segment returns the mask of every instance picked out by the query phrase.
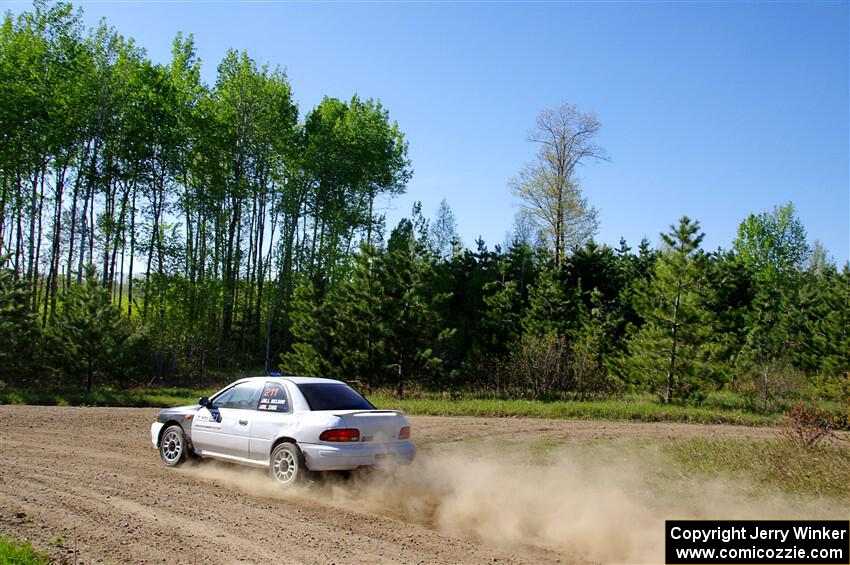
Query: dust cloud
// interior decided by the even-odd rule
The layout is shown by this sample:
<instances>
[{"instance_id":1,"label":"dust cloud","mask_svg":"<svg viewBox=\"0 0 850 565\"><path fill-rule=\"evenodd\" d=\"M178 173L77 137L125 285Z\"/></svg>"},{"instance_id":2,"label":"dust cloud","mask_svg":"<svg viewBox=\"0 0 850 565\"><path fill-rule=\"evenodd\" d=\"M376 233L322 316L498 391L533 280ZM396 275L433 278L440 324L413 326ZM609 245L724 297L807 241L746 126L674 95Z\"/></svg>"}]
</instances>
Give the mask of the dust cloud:
<instances>
[{"instance_id":1,"label":"dust cloud","mask_svg":"<svg viewBox=\"0 0 850 565\"><path fill-rule=\"evenodd\" d=\"M665 519L787 519L822 518L845 519L850 517L850 508L845 501L826 498L800 497L760 491L745 483L714 478L681 476L657 448L608 445L571 447L563 446L547 451L544 457L530 448L513 445L455 445L450 448L424 450L413 464L354 474L350 478L332 477L296 488L281 489L263 472L223 464L204 462L185 471L199 478L220 482L251 495L297 502L320 502L356 512L375 514L422 525L456 537L513 549L521 554L526 546L557 552L570 562L635 563L663 563Z\"/></svg>"}]
</instances>

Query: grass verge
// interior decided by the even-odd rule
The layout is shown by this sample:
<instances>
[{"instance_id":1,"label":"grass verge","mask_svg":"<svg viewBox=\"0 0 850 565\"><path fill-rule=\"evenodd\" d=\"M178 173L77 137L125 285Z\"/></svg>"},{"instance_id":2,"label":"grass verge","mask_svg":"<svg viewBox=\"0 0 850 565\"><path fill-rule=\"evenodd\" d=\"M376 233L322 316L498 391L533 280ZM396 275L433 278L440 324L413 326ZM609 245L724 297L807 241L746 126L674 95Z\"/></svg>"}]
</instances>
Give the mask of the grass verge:
<instances>
[{"instance_id":1,"label":"grass verge","mask_svg":"<svg viewBox=\"0 0 850 565\"><path fill-rule=\"evenodd\" d=\"M653 479L649 488L659 487L658 495L662 496L675 485L684 481L685 485L702 484L703 480L723 479L733 481L753 494L768 494L778 492L793 495L826 497L844 501L850 499L850 445L843 441L824 442L811 449L783 439L725 438L720 439L700 438L675 439L645 438L613 442L609 440L591 440L579 442L547 439L523 443L529 450L529 462L538 465L554 464L564 456L614 469L630 461L645 463Z\"/></svg>"},{"instance_id":2,"label":"grass verge","mask_svg":"<svg viewBox=\"0 0 850 565\"><path fill-rule=\"evenodd\" d=\"M29 542L25 542L19 541L10 536L0 535L0 565L47 565L50 561L47 554L35 551Z\"/></svg>"},{"instance_id":3,"label":"grass verge","mask_svg":"<svg viewBox=\"0 0 850 565\"><path fill-rule=\"evenodd\" d=\"M845 500L850 499L850 449L846 443L826 443L807 449L788 441L774 440L693 438L666 443L663 448L685 475L720 476L748 481L758 488L767 490L776 489L795 494L803 494L833 496Z\"/></svg>"},{"instance_id":4,"label":"grass verge","mask_svg":"<svg viewBox=\"0 0 850 565\"><path fill-rule=\"evenodd\" d=\"M399 400L388 394L379 392L367 396L377 407L401 409L412 415L501 417L522 417L566 419L639 421L646 422L678 422L712 424L734 424L754 426L774 425L779 421L779 415L758 414L739 409L727 409L658 404L649 400L551 401L482 399L470 398L450 399L437 396L423 396ZM214 393L218 388L199 389L184 387L122 389L109 387L99 388L90 394L80 391L49 391L7 387L0 389L0 404L66 405L142 407L163 407L197 403L198 397Z\"/></svg>"},{"instance_id":5,"label":"grass verge","mask_svg":"<svg viewBox=\"0 0 850 565\"><path fill-rule=\"evenodd\" d=\"M373 394L368 397L378 408L397 408L413 415L502 417L525 417L563 419L612 420L654 422L680 422L710 424L734 424L754 426L775 425L779 420L780 415L766 415L737 410L729 410L659 404L648 401L609 400L601 401L553 401L478 399L409 398L401 400L383 394Z\"/></svg>"},{"instance_id":6,"label":"grass verge","mask_svg":"<svg viewBox=\"0 0 850 565\"><path fill-rule=\"evenodd\" d=\"M202 389L182 387L147 388L133 389L119 389L110 387L98 388L90 394L83 391L67 390L54 391L16 388L7 387L0 390L0 404L21 404L61 406L103 406L126 407L164 407L197 403L200 396L210 395L219 389Z\"/></svg>"}]
</instances>

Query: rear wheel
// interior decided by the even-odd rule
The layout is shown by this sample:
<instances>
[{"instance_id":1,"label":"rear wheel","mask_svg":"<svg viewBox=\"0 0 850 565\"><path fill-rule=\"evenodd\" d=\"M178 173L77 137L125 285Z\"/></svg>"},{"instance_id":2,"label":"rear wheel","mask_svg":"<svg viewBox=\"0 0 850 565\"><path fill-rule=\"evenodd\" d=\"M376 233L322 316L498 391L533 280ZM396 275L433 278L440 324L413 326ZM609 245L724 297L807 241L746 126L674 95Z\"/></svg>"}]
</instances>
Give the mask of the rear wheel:
<instances>
[{"instance_id":1,"label":"rear wheel","mask_svg":"<svg viewBox=\"0 0 850 565\"><path fill-rule=\"evenodd\" d=\"M276 482L282 486L288 487L295 484L303 479L307 473L303 456L299 448L295 445L291 443L280 443L272 452L270 460L270 475Z\"/></svg>"},{"instance_id":2,"label":"rear wheel","mask_svg":"<svg viewBox=\"0 0 850 565\"><path fill-rule=\"evenodd\" d=\"M165 429L161 437L159 451L163 463L170 467L175 467L181 464L186 460L188 450L186 438L182 428L178 425L171 425Z\"/></svg>"}]
</instances>

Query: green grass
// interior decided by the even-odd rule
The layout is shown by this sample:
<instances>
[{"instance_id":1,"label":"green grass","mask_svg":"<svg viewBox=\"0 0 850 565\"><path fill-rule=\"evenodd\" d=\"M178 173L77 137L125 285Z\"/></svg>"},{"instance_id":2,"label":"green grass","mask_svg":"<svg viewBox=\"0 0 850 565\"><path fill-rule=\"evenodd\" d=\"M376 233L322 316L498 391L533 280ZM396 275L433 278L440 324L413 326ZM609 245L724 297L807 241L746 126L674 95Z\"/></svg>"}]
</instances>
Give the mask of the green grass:
<instances>
[{"instance_id":1,"label":"green grass","mask_svg":"<svg viewBox=\"0 0 850 565\"><path fill-rule=\"evenodd\" d=\"M157 388L122 389L108 387L98 388L88 395L85 391L69 390L59 390L55 391L27 389L6 387L0 390L0 404L11 404L95 406L146 407L163 407L197 403L200 396L209 395L215 392L218 388L208 389L184 388L179 387Z\"/></svg>"},{"instance_id":2,"label":"green grass","mask_svg":"<svg viewBox=\"0 0 850 565\"><path fill-rule=\"evenodd\" d=\"M0 565L47 565L50 561L47 554L35 551L32 547L29 542L24 542L18 541L11 537L0 535Z\"/></svg>"},{"instance_id":3,"label":"green grass","mask_svg":"<svg viewBox=\"0 0 850 565\"><path fill-rule=\"evenodd\" d=\"M413 415L552 418L557 419L610 420L653 422L681 422L711 424L737 424L754 426L773 425L779 421L779 414L766 415L754 413L738 408L715 408L675 405L664 405L645 398L610 400L581 401L577 400L550 401L467 398L452 399L433 394L422 393L415 398L398 399L386 393L378 392L367 396L377 407L401 409ZM99 388L89 395L82 391L58 391L36 390L7 387L0 389L0 404L68 405L143 407L163 407L196 403L200 396L213 394L217 388L200 389L184 387L123 389L108 387Z\"/></svg>"},{"instance_id":4,"label":"green grass","mask_svg":"<svg viewBox=\"0 0 850 565\"><path fill-rule=\"evenodd\" d=\"M711 424L735 424L755 426L772 425L778 422L780 416L757 414L738 409L733 410L660 404L646 400L556 401L477 399L410 398L400 400L384 394L373 394L368 397L378 408L397 408L413 415L504 417L524 417L566 419L637 421L648 422L681 422Z\"/></svg>"},{"instance_id":5,"label":"green grass","mask_svg":"<svg viewBox=\"0 0 850 565\"><path fill-rule=\"evenodd\" d=\"M610 468L624 465L624 461L648 465L645 470L653 477L649 488L659 487L659 497L675 484L689 488L706 480L722 479L733 481L746 491L755 494L768 494L778 492L795 495L826 497L844 501L850 499L850 446L845 442L835 441L808 448L784 439L730 438L692 438L671 440L658 438L643 438L619 441L601 440L571 441L546 439L516 444L529 448L529 462L539 465L553 464L565 454L574 459Z\"/></svg>"},{"instance_id":6,"label":"green grass","mask_svg":"<svg viewBox=\"0 0 850 565\"><path fill-rule=\"evenodd\" d=\"M822 444L810 450L789 441L781 440L733 439L715 439L696 438L671 442L664 445L663 450L669 454L685 475L719 476L749 481L758 488L767 490L776 489L795 494L804 494L832 496L845 500L850 499L850 447L845 443Z\"/></svg>"}]
</instances>

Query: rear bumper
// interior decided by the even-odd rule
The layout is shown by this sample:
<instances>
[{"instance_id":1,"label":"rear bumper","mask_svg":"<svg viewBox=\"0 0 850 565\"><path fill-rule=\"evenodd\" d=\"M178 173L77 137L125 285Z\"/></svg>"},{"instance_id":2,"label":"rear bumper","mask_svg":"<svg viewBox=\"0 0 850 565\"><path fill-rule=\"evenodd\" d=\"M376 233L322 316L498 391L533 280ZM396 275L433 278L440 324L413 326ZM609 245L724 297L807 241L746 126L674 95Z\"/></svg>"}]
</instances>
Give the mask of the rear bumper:
<instances>
[{"instance_id":1,"label":"rear bumper","mask_svg":"<svg viewBox=\"0 0 850 565\"><path fill-rule=\"evenodd\" d=\"M151 438L154 448L159 448L159 435L164 425L163 423L155 422L151 424Z\"/></svg>"},{"instance_id":2,"label":"rear bumper","mask_svg":"<svg viewBox=\"0 0 850 565\"><path fill-rule=\"evenodd\" d=\"M416 451L414 444L408 440L389 443L361 443L336 445L320 444L299 444L304 455L307 468L314 471L350 470L363 466L372 466L386 462L410 463L414 460Z\"/></svg>"}]
</instances>

